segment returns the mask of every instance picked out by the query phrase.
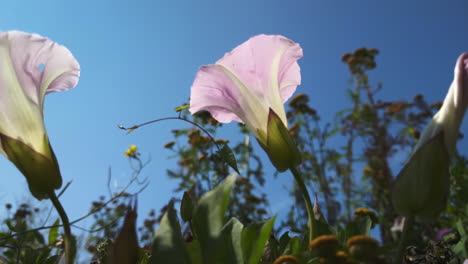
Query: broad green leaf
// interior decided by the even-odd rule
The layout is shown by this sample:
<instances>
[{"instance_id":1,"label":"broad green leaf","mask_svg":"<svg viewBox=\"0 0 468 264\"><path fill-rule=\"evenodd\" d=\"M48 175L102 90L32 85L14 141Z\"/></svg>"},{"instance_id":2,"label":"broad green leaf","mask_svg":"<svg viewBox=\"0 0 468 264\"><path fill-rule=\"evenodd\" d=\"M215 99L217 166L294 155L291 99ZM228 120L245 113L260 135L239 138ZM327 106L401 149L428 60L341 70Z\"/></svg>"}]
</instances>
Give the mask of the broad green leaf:
<instances>
[{"instance_id":1,"label":"broad green leaf","mask_svg":"<svg viewBox=\"0 0 468 264\"><path fill-rule=\"evenodd\" d=\"M301 244L301 243L298 237L296 236L291 238L290 238L288 242L285 246L283 250L281 255L292 255L296 254L300 252ZM306 237L308 237L307 235Z\"/></svg>"},{"instance_id":2,"label":"broad green leaf","mask_svg":"<svg viewBox=\"0 0 468 264\"><path fill-rule=\"evenodd\" d=\"M235 218L233 218L223 227L222 234L223 239L222 243L223 245L222 249L222 253L219 260L226 264L230 263L234 264L243 263L242 238L242 232L244 227L242 223Z\"/></svg>"},{"instance_id":3,"label":"broad green leaf","mask_svg":"<svg viewBox=\"0 0 468 264\"><path fill-rule=\"evenodd\" d=\"M269 241L268 239L268 244L271 251L271 254L273 259L277 259L280 255L279 250L279 243L275 238L274 236L270 236Z\"/></svg>"},{"instance_id":4,"label":"broad green leaf","mask_svg":"<svg viewBox=\"0 0 468 264\"><path fill-rule=\"evenodd\" d=\"M186 247L190 257L191 261L192 264L203 264L202 260L200 244L199 241L195 240L189 243L186 243Z\"/></svg>"},{"instance_id":5,"label":"broad green leaf","mask_svg":"<svg viewBox=\"0 0 468 264\"><path fill-rule=\"evenodd\" d=\"M182 237L181 230L174 207L173 202L169 203L167 212L164 215L156 232L152 248L152 252L151 263L159 264L160 263L187 264L191 262L186 249L184 241Z\"/></svg>"},{"instance_id":6,"label":"broad green leaf","mask_svg":"<svg viewBox=\"0 0 468 264\"><path fill-rule=\"evenodd\" d=\"M289 243L291 239L287 230L280 238L279 241L279 249L280 255L284 255L288 253L285 253L285 252Z\"/></svg>"},{"instance_id":7,"label":"broad green leaf","mask_svg":"<svg viewBox=\"0 0 468 264\"><path fill-rule=\"evenodd\" d=\"M200 243L202 253L203 263L216 263L216 259L218 258L217 254L220 254L220 247L223 245L220 243L221 237L221 232L223 227L231 190L236 179L236 175L231 175L212 190L204 194L199 201L193 212L192 223L193 230Z\"/></svg>"},{"instance_id":8,"label":"broad green leaf","mask_svg":"<svg viewBox=\"0 0 468 264\"><path fill-rule=\"evenodd\" d=\"M48 239L48 245L51 246L53 245L59 235L58 231L59 219L58 219L53 223L54 227L53 227L49 230Z\"/></svg>"},{"instance_id":9,"label":"broad green leaf","mask_svg":"<svg viewBox=\"0 0 468 264\"><path fill-rule=\"evenodd\" d=\"M346 239L348 239L354 236L359 235L365 235L369 236L372 224L372 221L370 217L366 216L354 220L347 224L345 231L345 235Z\"/></svg>"},{"instance_id":10,"label":"broad green leaf","mask_svg":"<svg viewBox=\"0 0 468 264\"><path fill-rule=\"evenodd\" d=\"M180 207L180 211L182 220L186 222L191 220L192 218L194 207L193 201L188 193L189 192L184 192Z\"/></svg>"},{"instance_id":11,"label":"broad green leaf","mask_svg":"<svg viewBox=\"0 0 468 264\"><path fill-rule=\"evenodd\" d=\"M237 162L233 152L230 147L226 144L224 144L222 148L217 152L224 161L233 169L239 174L240 174L239 170L238 169Z\"/></svg>"},{"instance_id":12,"label":"broad green leaf","mask_svg":"<svg viewBox=\"0 0 468 264\"><path fill-rule=\"evenodd\" d=\"M263 253L265 245L268 240L274 224L276 217L274 217L266 221L258 223L254 223L245 228L242 233L242 244L244 259L245 263L252 264L258 264Z\"/></svg>"}]
</instances>

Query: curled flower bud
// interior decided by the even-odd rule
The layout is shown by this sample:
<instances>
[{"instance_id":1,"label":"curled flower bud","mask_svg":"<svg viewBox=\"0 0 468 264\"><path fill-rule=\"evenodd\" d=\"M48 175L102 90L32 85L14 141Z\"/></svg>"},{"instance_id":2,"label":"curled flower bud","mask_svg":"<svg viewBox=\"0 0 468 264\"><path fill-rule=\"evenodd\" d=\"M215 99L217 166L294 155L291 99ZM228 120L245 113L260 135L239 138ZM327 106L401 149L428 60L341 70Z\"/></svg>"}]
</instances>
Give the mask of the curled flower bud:
<instances>
[{"instance_id":1,"label":"curled flower bud","mask_svg":"<svg viewBox=\"0 0 468 264\"><path fill-rule=\"evenodd\" d=\"M449 191L450 180L449 179L449 169L451 160L455 154L459 131L468 103L468 53L464 53L458 58L455 69L454 78L440 110L436 113L431 121L421 135L418 142L414 148L405 166L399 174L393 188L392 198L394 207L401 215L408 216L412 215L422 219L434 219L445 209Z\"/></svg>"}]
</instances>

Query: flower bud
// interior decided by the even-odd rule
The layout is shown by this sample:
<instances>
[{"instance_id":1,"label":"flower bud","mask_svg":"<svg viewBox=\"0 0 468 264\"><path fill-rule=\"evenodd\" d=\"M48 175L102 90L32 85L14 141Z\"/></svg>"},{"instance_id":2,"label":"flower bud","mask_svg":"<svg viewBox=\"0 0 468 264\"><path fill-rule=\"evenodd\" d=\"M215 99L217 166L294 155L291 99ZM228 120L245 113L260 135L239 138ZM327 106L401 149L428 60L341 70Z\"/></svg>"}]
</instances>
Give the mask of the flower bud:
<instances>
[{"instance_id":1,"label":"flower bud","mask_svg":"<svg viewBox=\"0 0 468 264\"><path fill-rule=\"evenodd\" d=\"M455 154L456 150L456 144L459 134L459 129L468 105L468 53L464 53L459 57L455 69L455 76L441 108L434 116L432 120L423 132L418 142L414 148L407 163L399 174L393 188L392 197L393 204L395 208L401 215L408 216L415 216L422 220L427 219L435 219L445 208L449 193L449 169L451 160Z\"/></svg>"}]
</instances>

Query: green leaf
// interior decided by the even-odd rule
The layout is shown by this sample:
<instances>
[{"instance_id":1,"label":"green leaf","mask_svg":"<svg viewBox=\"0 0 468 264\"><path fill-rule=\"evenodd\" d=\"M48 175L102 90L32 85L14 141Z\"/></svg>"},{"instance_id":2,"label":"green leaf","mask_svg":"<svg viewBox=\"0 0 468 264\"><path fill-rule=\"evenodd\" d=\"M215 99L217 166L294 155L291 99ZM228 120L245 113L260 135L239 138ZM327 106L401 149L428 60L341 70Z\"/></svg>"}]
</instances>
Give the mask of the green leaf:
<instances>
[{"instance_id":1,"label":"green leaf","mask_svg":"<svg viewBox=\"0 0 468 264\"><path fill-rule=\"evenodd\" d=\"M279 242L279 249L280 255L283 255L287 254L285 251L291 239L289 236L289 232L287 231L280 237Z\"/></svg>"},{"instance_id":2,"label":"green leaf","mask_svg":"<svg viewBox=\"0 0 468 264\"><path fill-rule=\"evenodd\" d=\"M291 238L290 239L288 235L289 240L288 240L286 245L284 245L284 249L283 247L281 251L281 255L292 255L296 254L300 252L301 244L301 243L298 237L296 236Z\"/></svg>"},{"instance_id":3,"label":"green leaf","mask_svg":"<svg viewBox=\"0 0 468 264\"><path fill-rule=\"evenodd\" d=\"M191 243L186 243L186 247L188 252L191 259L191 263L194 264L203 264L202 260L200 244L199 241L193 240L195 241L189 242Z\"/></svg>"},{"instance_id":4,"label":"green leaf","mask_svg":"<svg viewBox=\"0 0 468 264\"><path fill-rule=\"evenodd\" d=\"M58 263L59 257L58 255L53 255L55 256L52 256L48 258L46 259L48 260L44 260L46 261L42 263L45 264L53 264Z\"/></svg>"},{"instance_id":5,"label":"green leaf","mask_svg":"<svg viewBox=\"0 0 468 264\"><path fill-rule=\"evenodd\" d=\"M226 144L224 144L222 148L217 152L224 161L233 169L239 174L240 174L239 170L238 169L237 162L234 154L230 147Z\"/></svg>"},{"instance_id":6,"label":"green leaf","mask_svg":"<svg viewBox=\"0 0 468 264\"><path fill-rule=\"evenodd\" d=\"M140 127L138 126L133 126L129 128L127 134L127 135L131 133L138 128Z\"/></svg>"},{"instance_id":7,"label":"green leaf","mask_svg":"<svg viewBox=\"0 0 468 264\"><path fill-rule=\"evenodd\" d=\"M254 223L245 228L242 233L242 245L244 258L244 262L250 264L257 264L262 256L265 245L268 240L274 224L276 217L274 217L266 221L258 223Z\"/></svg>"},{"instance_id":8,"label":"green leaf","mask_svg":"<svg viewBox=\"0 0 468 264\"><path fill-rule=\"evenodd\" d=\"M143 248L139 248L138 255L138 260L137 264L148 264L150 259L150 254Z\"/></svg>"},{"instance_id":9,"label":"green leaf","mask_svg":"<svg viewBox=\"0 0 468 264\"><path fill-rule=\"evenodd\" d=\"M273 259L277 259L280 255L279 250L279 242L274 238L276 237L270 236L269 241L268 239L268 244L271 251L271 254Z\"/></svg>"},{"instance_id":10,"label":"green leaf","mask_svg":"<svg viewBox=\"0 0 468 264\"><path fill-rule=\"evenodd\" d=\"M461 237L461 239L457 244L453 246L453 250L456 254L461 256L464 258L468 258L468 240L467 231L465 228L462 220L458 220L455 225L456 225L457 230Z\"/></svg>"},{"instance_id":11,"label":"green leaf","mask_svg":"<svg viewBox=\"0 0 468 264\"><path fill-rule=\"evenodd\" d=\"M59 235L58 231L59 219L58 219L53 223L54 227L53 227L49 230L48 239L48 245L51 246L54 244L57 239L57 238Z\"/></svg>"},{"instance_id":12,"label":"green leaf","mask_svg":"<svg viewBox=\"0 0 468 264\"><path fill-rule=\"evenodd\" d=\"M11 220L12 219L8 219L5 221L9 229L14 232L17 232L16 228L13 224Z\"/></svg>"},{"instance_id":13,"label":"green leaf","mask_svg":"<svg viewBox=\"0 0 468 264\"><path fill-rule=\"evenodd\" d=\"M45 242L45 240L43 236L40 232L36 230L37 231L33 231L32 234L37 241L41 244L44 244Z\"/></svg>"},{"instance_id":14,"label":"green leaf","mask_svg":"<svg viewBox=\"0 0 468 264\"><path fill-rule=\"evenodd\" d=\"M192 220L192 224L193 230L200 243L202 253L203 263L216 263L221 245L220 240L222 239L220 235L223 227L231 190L236 179L235 174L228 177L216 187L202 196L194 210Z\"/></svg>"},{"instance_id":15,"label":"green leaf","mask_svg":"<svg viewBox=\"0 0 468 264\"><path fill-rule=\"evenodd\" d=\"M193 201L188 193L189 192L184 192L180 207L180 211L182 220L186 222L191 220L192 218L194 207Z\"/></svg>"},{"instance_id":16,"label":"green leaf","mask_svg":"<svg viewBox=\"0 0 468 264\"><path fill-rule=\"evenodd\" d=\"M312 234L311 238L314 239L318 237L318 236L325 235L334 234L333 228L327 223L319 205L317 195L315 195L315 198L313 206L313 216L311 220L312 224Z\"/></svg>"},{"instance_id":17,"label":"green leaf","mask_svg":"<svg viewBox=\"0 0 468 264\"><path fill-rule=\"evenodd\" d=\"M170 202L167 211L164 215L157 231L153 242L152 251L151 263L165 263L182 264L191 263L189 256L188 256L184 241L182 237L181 230L174 207L173 202Z\"/></svg>"},{"instance_id":18,"label":"green leaf","mask_svg":"<svg viewBox=\"0 0 468 264\"><path fill-rule=\"evenodd\" d=\"M179 112L185 109L190 107L190 105L188 104L184 104L184 105L177 107L173 110L176 112Z\"/></svg>"},{"instance_id":19,"label":"green leaf","mask_svg":"<svg viewBox=\"0 0 468 264\"><path fill-rule=\"evenodd\" d=\"M372 220L369 216L365 216L354 220L347 224L345 231L345 235L346 239L348 239L354 236L359 235L365 235L369 236L372 224Z\"/></svg>"},{"instance_id":20,"label":"green leaf","mask_svg":"<svg viewBox=\"0 0 468 264\"><path fill-rule=\"evenodd\" d=\"M232 218L223 228L222 233L223 241L222 254L220 260L221 262L226 264L229 263L235 264L239 263L243 263L242 238L242 234L244 226L238 219Z\"/></svg>"}]
</instances>

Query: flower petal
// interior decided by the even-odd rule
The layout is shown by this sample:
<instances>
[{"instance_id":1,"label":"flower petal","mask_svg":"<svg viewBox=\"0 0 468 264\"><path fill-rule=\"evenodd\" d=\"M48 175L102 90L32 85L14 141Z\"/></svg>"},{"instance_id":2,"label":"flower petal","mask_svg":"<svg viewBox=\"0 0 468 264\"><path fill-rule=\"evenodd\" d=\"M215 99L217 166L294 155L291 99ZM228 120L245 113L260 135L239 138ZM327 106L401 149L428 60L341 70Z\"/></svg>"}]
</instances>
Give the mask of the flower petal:
<instances>
[{"instance_id":1,"label":"flower petal","mask_svg":"<svg viewBox=\"0 0 468 264\"><path fill-rule=\"evenodd\" d=\"M209 111L213 117L220 122L227 123L233 121L244 122L253 129L262 129L266 131L268 109L263 109L268 106L255 95L231 73L221 65L210 65L201 67L197 74L191 89L190 107L189 111L193 114L199 111L204 110Z\"/></svg>"},{"instance_id":2,"label":"flower petal","mask_svg":"<svg viewBox=\"0 0 468 264\"><path fill-rule=\"evenodd\" d=\"M455 69L455 77L454 82L456 86L455 93L455 106L465 110L468 105L468 53L464 53L459 56Z\"/></svg>"},{"instance_id":3,"label":"flower petal","mask_svg":"<svg viewBox=\"0 0 468 264\"><path fill-rule=\"evenodd\" d=\"M44 143L45 131L42 112L45 94L48 93L72 88L77 84L79 75L79 65L68 49L38 35L15 31L0 32L0 133L15 139L21 139L39 153L48 148Z\"/></svg>"},{"instance_id":4,"label":"flower petal","mask_svg":"<svg viewBox=\"0 0 468 264\"><path fill-rule=\"evenodd\" d=\"M457 61L454 72L454 79L444 100L442 107L434 116L432 121L424 131L417 145L414 149L416 150L439 133L442 129L444 132L444 141L450 157L454 156L456 149L456 143L458 139L459 131L465 113L468 105L468 53L461 54Z\"/></svg>"},{"instance_id":5,"label":"flower petal","mask_svg":"<svg viewBox=\"0 0 468 264\"><path fill-rule=\"evenodd\" d=\"M191 88L190 110L192 114L201 110L208 110L212 116L220 122L226 123L234 120L245 123L254 134L259 130L266 132L266 126L270 109L276 113L287 127L287 122L283 104L292 94L301 80L299 67L296 61L302 57L302 50L299 45L282 36L276 35L269 36L265 35L259 35L251 38L227 54L214 65L205 66L200 69Z\"/></svg>"},{"instance_id":6,"label":"flower petal","mask_svg":"<svg viewBox=\"0 0 468 264\"><path fill-rule=\"evenodd\" d=\"M303 56L302 51L299 45L284 37L279 35L257 35L237 47L215 63L223 66L235 75L247 87L251 89L255 95L261 98L265 98L270 107L274 112L278 113L283 122L287 125L283 103L292 95L296 88L301 83L300 69L296 61Z\"/></svg>"},{"instance_id":7,"label":"flower petal","mask_svg":"<svg viewBox=\"0 0 468 264\"><path fill-rule=\"evenodd\" d=\"M3 56L8 56L16 74L17 80L28 98L42 107L44 94L48 93L65 90L75 87L78 81L80 69L79 64L68 49L44 37L34 34L30 34L18 31L12 31L8 32L0 32L0 42L2 46L8 50L1 52L1 59L9 59ZM0 85L6 83L0 74ZM1 90L5 87L0 87Z\"/></svg>"},{"instance_id":8,"label":"flower petal","mask_svg":"<svg viewBox=\"0 0 468 264\"><path fill-rule=\"evenodd\" d=\"M228 53L216 63L225 67L240 79L245 85L253 90L255 94L261 97L270 97L272 85L279 89L282 88L287 90L282 93L286 96L281 98L283 104L292 94L296 86L300 84L301 79L299 66L296 61L302 57L302 50L299 45L284 37L279 35L259 35L251 38Z\"/></svg>"}]
</instances>

